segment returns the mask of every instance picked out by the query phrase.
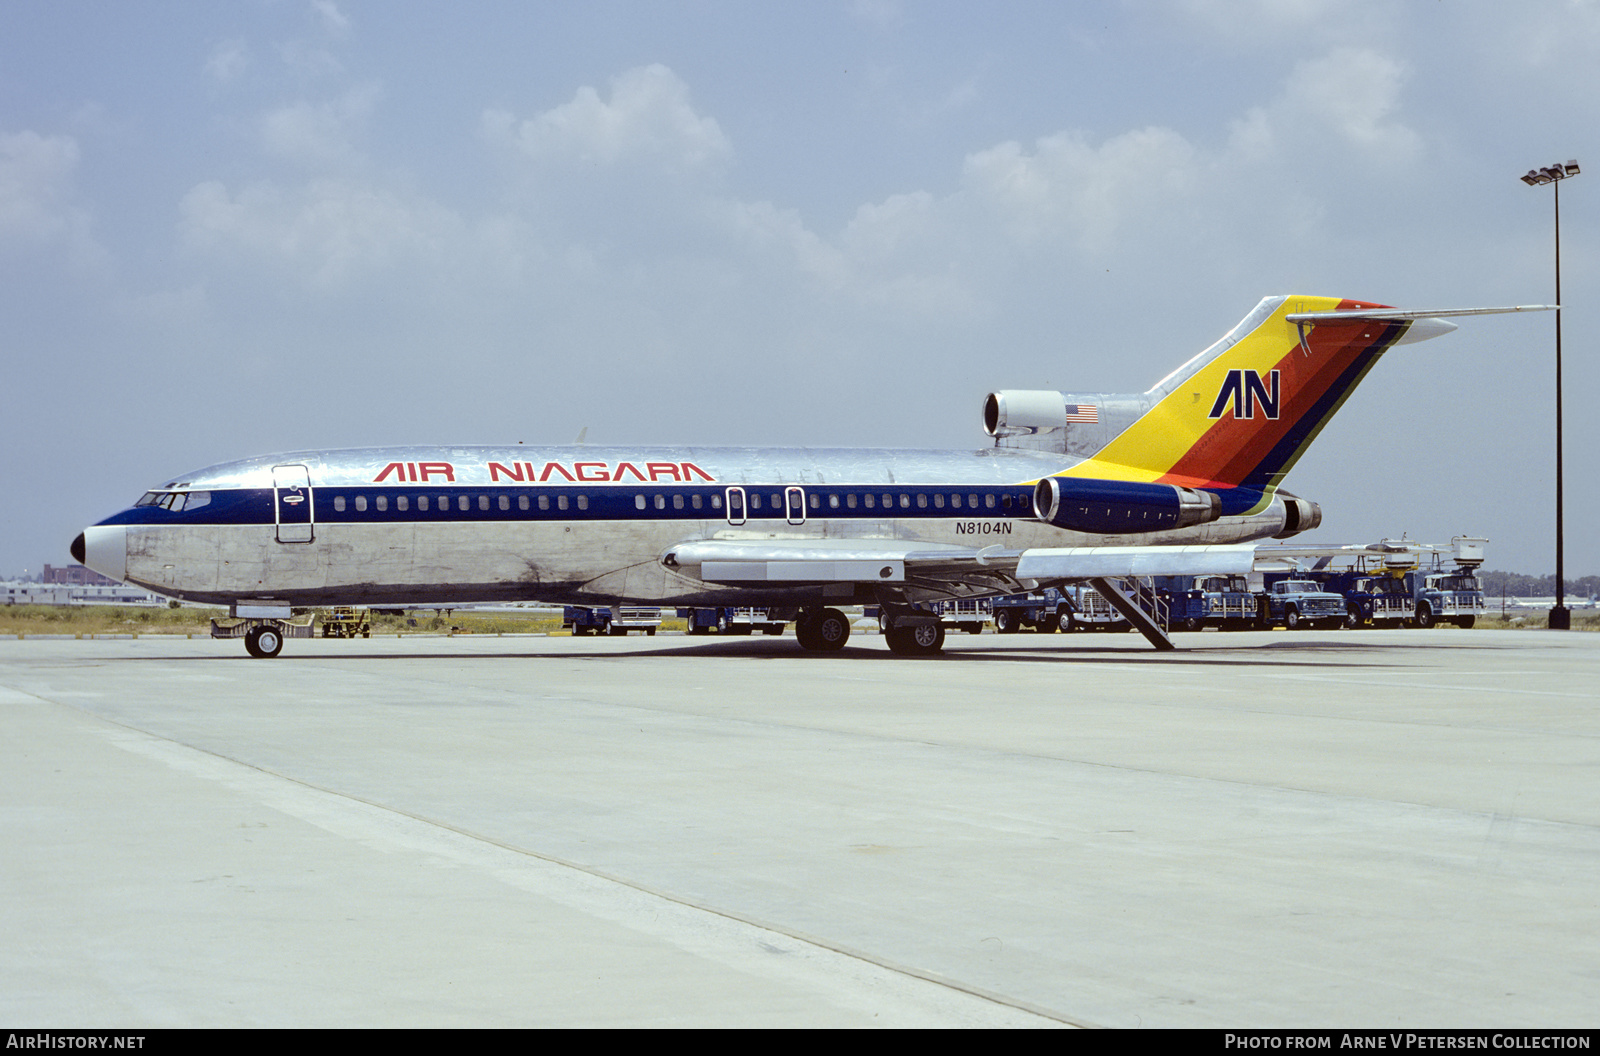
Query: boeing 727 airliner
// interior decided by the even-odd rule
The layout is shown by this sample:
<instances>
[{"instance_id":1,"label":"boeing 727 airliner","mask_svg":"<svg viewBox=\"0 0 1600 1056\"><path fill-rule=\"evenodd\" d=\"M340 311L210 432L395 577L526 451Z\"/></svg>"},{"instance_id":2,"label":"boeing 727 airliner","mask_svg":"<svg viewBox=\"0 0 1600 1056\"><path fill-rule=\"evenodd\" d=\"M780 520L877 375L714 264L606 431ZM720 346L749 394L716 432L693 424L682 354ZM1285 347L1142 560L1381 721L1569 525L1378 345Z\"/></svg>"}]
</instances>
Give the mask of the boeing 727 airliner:
<instances>
[{"instance_id":1,"label":"boeing 727 airliner","mask_svg":"<svg viewBox=\"0 0 1600 1056\"><path fill-rule=\"evenodd\" d=\"M1114 395L1002 390L986 397L982 416L994 446L973 452L732 448L399 448L287 453L216 465L169 481L73 540L73 558L102 573L184 600L222 604L253 623L245 643L252 656L277 655L292 607L486 601L767 607L796 620L796 637L806 650L839 650L851 632L839 605L882 605L889 649L912 656L936 653L945 633L927 603L1087 580L1138 622L1115 577L1250 571L1255 540L1289 537L1320 523L1320 507L1281 489L1285 474L1381 355L1394 345L1438 336L1456 328L1442 317L1548 307L1410 311L1332 297L1268 297L1225 336L1142 394Z\"/></svg>"}]
</instances>

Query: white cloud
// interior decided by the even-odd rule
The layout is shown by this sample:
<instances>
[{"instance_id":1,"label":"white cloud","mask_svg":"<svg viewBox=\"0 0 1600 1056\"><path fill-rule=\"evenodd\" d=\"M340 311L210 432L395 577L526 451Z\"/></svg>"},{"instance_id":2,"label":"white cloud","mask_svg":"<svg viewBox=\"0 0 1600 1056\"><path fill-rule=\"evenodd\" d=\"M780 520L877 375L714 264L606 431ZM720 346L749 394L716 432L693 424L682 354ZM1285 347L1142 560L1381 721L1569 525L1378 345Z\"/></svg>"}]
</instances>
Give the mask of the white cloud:
<instances>
[{"instance_id":1,"label":"white cloud","mask_svg":"<svg viewBox=\"0 0 1600 1056\"><path fill-rule=\"evenodd\" d=\"M330 0L312 0L312 8L325 32L335 36L341 36L349 31L351 24L350 19L342 13L336 4Z\"/></svg>"},{"instance_id":2,"label":"white cloud","mask_svg":"<svg viewBox=\"0 0 1600 1056\"><path fill-rule=\"evenodd\" d=\"M222 83L231 83L239 79L251 65L251 55L247 44L240 40L234 39L222 42L215 47L207 58L204 68L207 74Z\"/></svg>"},{"instance_id":3,"label":"white cloud","mask_svg":"<svg viewBox=\"0 0 1600 1056\"><path fill-rule=\"evenodd\" d=\"M72 181L79 159L79 146L73 137L58 135L43 136L31 130L0 136L0 249L13 246L61 245L80 260L98 258L102 253L89 234L89 214L72 203Z\"/></svg>"},{"instance_id":4,"label":"white cloud","mask_svg":"<svg viewBox=\"0 0 1600 1056\"><path fill-rule=\"evenodd\" d=\"M505 143L532 160L556 160L606 166L645 161L677 170L698 170L721 163L732 155L732 147L715 120L700 115L690 103L687 85L667 67L657 64L630 70L613 79L609 102L592 87L582 87L571 101L523 121L499 110L484 114L483 129L490 140Z\"/></svg>"},{"instance_id":5,"label":"white cloud","mask_svg":"<svg viewBox=\"0 0 1600 1056\"><path fill-rule=\"evenodd\" d=\"M257 259L289 266L314 287L333 288L366 274L409 265L429 272L448 271L464 229L456 215L429 202L410 199L380 187L344 179L318 179L296 189L258 182L232 194L219 182L206 182L192 189L181 202L181 232L185 245L193 251L229 254L242 259Z\"/></svg>"},{"instance_id":6,"label":"white cloud","mask_svg":"<svg viewBox=\"0 0 1600 1056\"><path fill-rule=\"evenodd\" d=\"M1022 244L1065 238L1087 248L1103 248L1117 233L1127 213L1152 200L1167 200L1188 193L1195 183L1196 150L1184 137L1169 129L1152 127L1121 134L1096 147L1074 133L1061 133L1040 139L1031 154L1012 141L967 157L963 179L963 189L1001 218L1014 241Z\"/></svg>"},{"instance_id":7,"label":"white cloud","mask_svg":"<svg viewBox=\"0 0 1600 1056\"><path fill-rule=\"evenodd\" d=\"M1421 149L1420 139L1412 130L1395 120L1404 73L1400 63L1369 49L1341 48L1326 56L1300 63L1290 78L1279 112L1288 117L1303 115L1336 133L1349 145L1373 157L1386 157L1405 163L1414 159Z\"/></svg>"},{"instance_id":8,"label":"white cloud","mask_svg":"<svg viewBox=\"0 0 1600 1056\"><path fill-rule=\"evenodd\" d=\"M354 132L369 115L381 94L377 86L369 84L352 89L336 100L317 103L301 102L272 110L263 117L260 128L260 140L265 151L272 156L312 169L322 170L348 167L360 159L352 141Z\"/></svg>"}]
</instances>

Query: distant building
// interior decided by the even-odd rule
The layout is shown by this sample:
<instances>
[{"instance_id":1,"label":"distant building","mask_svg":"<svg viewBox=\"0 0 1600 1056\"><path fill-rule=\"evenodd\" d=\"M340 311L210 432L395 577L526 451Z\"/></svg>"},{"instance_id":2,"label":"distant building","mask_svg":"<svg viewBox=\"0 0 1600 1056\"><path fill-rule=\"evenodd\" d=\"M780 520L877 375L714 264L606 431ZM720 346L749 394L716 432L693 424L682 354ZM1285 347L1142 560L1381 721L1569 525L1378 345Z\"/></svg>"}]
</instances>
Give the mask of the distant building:
<instances>
[{"instance_id":1,"label":"distant building","mask_svg":"<svg viewBox=\"0 0 1600 1056\"><path fill-rule=\"evenodd\" d=\"M81 565L62 567L55 567L45 563L41 582L49 584L110 586L117 585L118 581L112 579Z\"/></svg>"},{"instance_id":2,"label":"distant building","mask_svg":"<svg viewBox=\"0 0 1600 1056\"><path fill-rule=\"evenodd\" d=\"M7 581L0 583L0 606L9 605L127 605L164 607L169 603L167 598L139 587L120 583L79 585Z\"/></svg>"}]
</instances>

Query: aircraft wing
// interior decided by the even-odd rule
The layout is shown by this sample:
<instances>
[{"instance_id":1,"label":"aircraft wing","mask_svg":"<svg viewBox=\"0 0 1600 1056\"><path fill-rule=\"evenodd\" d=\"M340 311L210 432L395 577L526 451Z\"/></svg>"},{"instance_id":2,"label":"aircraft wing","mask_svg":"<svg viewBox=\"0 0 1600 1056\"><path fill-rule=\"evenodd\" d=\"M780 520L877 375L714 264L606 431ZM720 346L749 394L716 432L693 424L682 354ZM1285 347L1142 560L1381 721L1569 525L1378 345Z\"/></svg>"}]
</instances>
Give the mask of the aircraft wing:
<instances>
[{"instance_id":1,"label":"aircraft wing","mask_svg":"<svg viewBox=\"0 0 1600 1056\"><path fill-rule=\"evenodd\" d=\"M999 547L975 548L902 539L699 540L680 543L663 555L663 565L690 573L705 581L732 585L860 582L904 584L909 579L975 574L1006 575L1013 569L1021 551L1006 551Z\"/></svg>"},{"instance_id":2,"label":"aircraft wing","mask_svg":"<svg viewBox=\"0 0 1600 1056\"><path fill-rule=\"evenodd\" d=\"M976 548L889 539L797 539L686 541L664 553L662 564L708 582L738 586L844 583L875 584L944 596L1012 593L1033 589L1041 583L1129 576L1221 574L1245 574L1254 568L1255 547L1249 544L1217 545L1043 548L1018 551L995 546Z\"/></svg>"}]
</instances>

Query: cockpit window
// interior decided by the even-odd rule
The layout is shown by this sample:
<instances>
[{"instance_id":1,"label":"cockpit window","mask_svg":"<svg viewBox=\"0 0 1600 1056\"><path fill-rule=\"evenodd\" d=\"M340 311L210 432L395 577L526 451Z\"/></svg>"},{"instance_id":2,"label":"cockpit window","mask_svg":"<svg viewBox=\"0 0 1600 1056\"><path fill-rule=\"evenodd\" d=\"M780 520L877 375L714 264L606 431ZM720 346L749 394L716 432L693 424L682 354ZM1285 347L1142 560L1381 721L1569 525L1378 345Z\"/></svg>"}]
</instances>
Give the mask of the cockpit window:
<instances>
[{"instance_id":1,"label":"cockpit window","mask_svg":"<svg viewBox=\"0 0 1600 1056\"><path fill-rule=\"evenodd\" d=\"M183 492L177 491L149 491L137 501L136 507L151 506L158 506L174 512L196 509L210 503L211 497L208 491Z\"/></svg>"}]
</instances>

